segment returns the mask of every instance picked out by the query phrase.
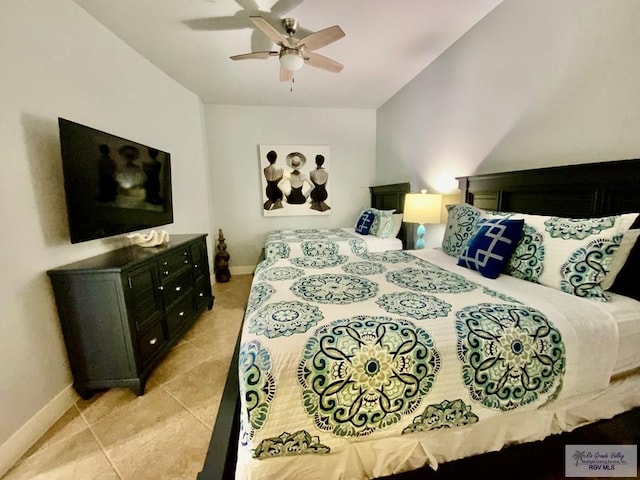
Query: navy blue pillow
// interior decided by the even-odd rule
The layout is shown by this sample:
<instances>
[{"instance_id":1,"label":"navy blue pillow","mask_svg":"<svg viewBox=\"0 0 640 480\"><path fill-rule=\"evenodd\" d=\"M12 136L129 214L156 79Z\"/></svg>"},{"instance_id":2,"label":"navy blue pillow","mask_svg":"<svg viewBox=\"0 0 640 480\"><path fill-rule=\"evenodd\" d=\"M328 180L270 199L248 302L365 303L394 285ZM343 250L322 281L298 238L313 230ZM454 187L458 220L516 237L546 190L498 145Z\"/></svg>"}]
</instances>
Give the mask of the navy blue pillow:
<instances>
[{"instance_id":1,"label":"navy blue pillow","mask_svg":"<svg viewBox=\"0 0 640 480\"><path fill-rule=\"evenodd\" d=\"M375 218L374 212L370 211L364 211L361 215L356 225L355 232L364 235L368 235L372 225Z\"/></svg>"},{"instance_id":2,"label":"navy blue pillow","mask_svg":"<svg viewBox=\"0 0 640 480\"><path fill-rule=\"evenodd\" d=\"M467 243L459 257L457 265L478 271L485 277L493 279L497 278L509 260L522 236L524 220L492 219L483 219L478 222L476 230Z\"/></svg>"}]
</instances>

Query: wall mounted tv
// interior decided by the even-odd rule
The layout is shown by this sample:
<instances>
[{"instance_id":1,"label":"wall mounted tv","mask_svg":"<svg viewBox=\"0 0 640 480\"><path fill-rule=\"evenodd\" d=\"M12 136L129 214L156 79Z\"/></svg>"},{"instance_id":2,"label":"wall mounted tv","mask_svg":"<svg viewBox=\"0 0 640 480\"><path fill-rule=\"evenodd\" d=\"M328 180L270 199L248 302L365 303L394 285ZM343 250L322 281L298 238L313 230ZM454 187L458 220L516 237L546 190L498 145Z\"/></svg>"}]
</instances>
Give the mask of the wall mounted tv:
<instances>
[{"instance_id":1,"label":"wall mounted tv","mask_svg":"<svg viewBox=\"0 0 640 480\"><path fill-rule=\"evenodd\" d=\"M173 218L170 159L171 154L64 119L59 117L59 124L64 178L71 242L76 243L135 231L172 223Z\"/></svg>"}]
</instances>

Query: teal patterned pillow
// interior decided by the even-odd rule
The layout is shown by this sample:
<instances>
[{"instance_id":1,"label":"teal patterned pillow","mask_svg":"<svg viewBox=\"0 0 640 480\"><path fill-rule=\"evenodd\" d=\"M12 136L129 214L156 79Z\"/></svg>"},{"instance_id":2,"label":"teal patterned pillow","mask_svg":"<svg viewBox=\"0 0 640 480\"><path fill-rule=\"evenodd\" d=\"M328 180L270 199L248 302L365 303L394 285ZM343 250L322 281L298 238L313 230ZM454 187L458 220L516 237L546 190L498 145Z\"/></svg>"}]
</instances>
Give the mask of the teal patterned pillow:
<instances>
[{"instance_id":1,"label":"teal patterned pillow","mask_svg":"<svg viewBox=\"0 0 640 480\"><path fill-rule=\"evenodd\" d=\"M393 230L394 224L392 215L395 211L395 209L391 210L379 210L371 207L368 211L372 211L375 215L373 222L370 229L369 234L377 236L381 238L386 238L390 233Z\"/></svg>"},{"instance_id":2,"label":"teal patterned pillow","mask_svg":"<svg viewBox=\"0 0 640 480\"><path fill-rule=\"evenodd\" d=\"M448 213L448 217L442 244L443 251L448 254L455 257L459 257L465 247L468 240L476 230L477 223L482 216L484 212L476 207L466 204L460 204L458 205L446 205Z\"/></svg>"},{"instance_id":3,"label":"teal patterned pillow","mask_svg":"<svg viewBox=\"0 0 640 480\"><path fill-rule=\"evenodd\" d=\"M615 255L621 244L624 235L632 225L638 214L628 214L596 218L581 219L512 213L505 214L495 213L487 216L525 220L524 233L505 269L505 273L526 280L542 284L579 297L594 298L603 301L607 300L604 292L607 287L605 280L611 271Z\"/></svg>"}]
</instances>

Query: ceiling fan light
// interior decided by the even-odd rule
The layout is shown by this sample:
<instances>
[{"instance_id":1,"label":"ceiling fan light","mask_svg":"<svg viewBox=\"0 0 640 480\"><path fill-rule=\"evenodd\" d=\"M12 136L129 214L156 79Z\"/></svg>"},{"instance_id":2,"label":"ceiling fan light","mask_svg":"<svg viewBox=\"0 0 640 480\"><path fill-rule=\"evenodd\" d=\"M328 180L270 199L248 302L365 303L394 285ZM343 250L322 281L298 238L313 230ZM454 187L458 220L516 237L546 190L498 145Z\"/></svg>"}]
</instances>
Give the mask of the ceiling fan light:
<instances>
[{"instance_id":1,"label":"ceiling fan light","mask_svg":"<svg viewBox=\"0 0 640 480\"><path fill-rule=\"evenodd\" d=\"M291 49L287 49L281 54L279 58L281 67L287 70L292 71L296 71L300 69L304 65L304 60L299 52L295 50Z\"/></svg>"}]
</instances>

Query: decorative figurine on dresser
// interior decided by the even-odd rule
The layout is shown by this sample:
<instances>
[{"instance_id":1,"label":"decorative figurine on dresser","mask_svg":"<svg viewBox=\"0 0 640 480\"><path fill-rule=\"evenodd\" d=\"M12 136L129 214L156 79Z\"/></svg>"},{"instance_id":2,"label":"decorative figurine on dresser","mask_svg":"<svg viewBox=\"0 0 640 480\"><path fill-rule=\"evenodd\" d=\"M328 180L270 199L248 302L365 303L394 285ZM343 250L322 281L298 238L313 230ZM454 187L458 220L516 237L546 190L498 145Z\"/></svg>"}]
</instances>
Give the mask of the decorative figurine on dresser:
<instances>
[{"instance_id":1,"label":"decorative figurine on dresser","mask_svg":"<svg viewBox=\"0 0 640 480\"><path fill-rule=\"evenodd\" d=\"M128 387L138 395L143 395L146 382L154 367L180 339L206 307L212 309L214 298L212 293L205 233L186 235L172 235L169 242L153 247L129 246L48 271L52 284L74 381L74 388L82 398L87 399L100 389L111 387Z\"/></svg>"},{"instance_id":2,"label":"decorative figurine on dresser","mask_svg":"<svg viewBox=\"0 0 640 480\"><path fill-rule=\"evenodd\" d=\"M230 254L226 250L226 245L222 230L219 229L218 243L214 261L214 270L216 281L221 283L228 282L231 276L229 265Z\"/></svg>"}]
</instances>

